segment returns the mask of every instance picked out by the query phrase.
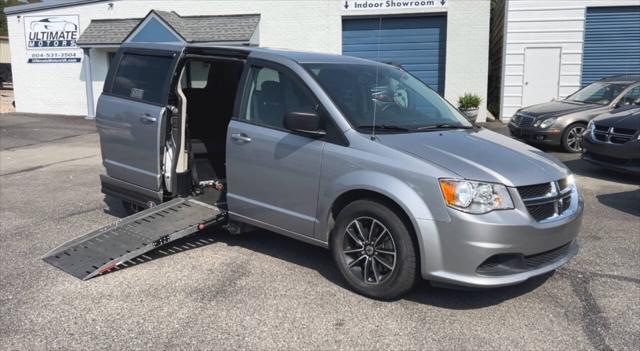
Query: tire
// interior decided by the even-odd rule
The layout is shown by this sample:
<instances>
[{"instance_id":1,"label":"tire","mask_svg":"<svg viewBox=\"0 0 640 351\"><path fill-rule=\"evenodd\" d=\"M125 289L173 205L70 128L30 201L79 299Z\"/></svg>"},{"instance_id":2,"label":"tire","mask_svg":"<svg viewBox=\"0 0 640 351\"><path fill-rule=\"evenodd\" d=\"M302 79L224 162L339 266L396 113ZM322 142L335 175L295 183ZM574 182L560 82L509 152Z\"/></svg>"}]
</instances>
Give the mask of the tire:
<instances>
[{"instance_id":1,"label":"tire","mask_svg":"<svg viewBox=\"0 0 640 351\"><path fill-rule=\"evenodd\" d=\"M572 153L578 153L582 152L582 134L586 129L586 124L582 123L573 123L566 128L562 135L561 144L565 151Z\"/></svg>"},{"instance_id":2,"label":"tire","mask_svg":"<svg viewBox=\"0 0 640 351\"><path fill-rule=\"evenodd\" d=\"M332 232L330 243L333 258L341 274L353 290L365 296L382 300L392 300L400 297L411 289L417 280L417 267L415 246L408 226L395 211L378 202L369 200L358 200L346 206L339 214ZM363 234L369 234L373 226L373 237L364 238ZM358 224L360 228L363 235L358 234ZM395 256L390 254L395 251Z\"/></svg>"},{"instance_id":3,"label":"tire","mask_svg":"<svg viewBox=\"0 0 640 351\"><path fill-rule=\"evenodd\" d=\"M123 200L122 205L127 216L130 216L139 212L146 209L136 204Z\"/></svg>"}]
</instances>

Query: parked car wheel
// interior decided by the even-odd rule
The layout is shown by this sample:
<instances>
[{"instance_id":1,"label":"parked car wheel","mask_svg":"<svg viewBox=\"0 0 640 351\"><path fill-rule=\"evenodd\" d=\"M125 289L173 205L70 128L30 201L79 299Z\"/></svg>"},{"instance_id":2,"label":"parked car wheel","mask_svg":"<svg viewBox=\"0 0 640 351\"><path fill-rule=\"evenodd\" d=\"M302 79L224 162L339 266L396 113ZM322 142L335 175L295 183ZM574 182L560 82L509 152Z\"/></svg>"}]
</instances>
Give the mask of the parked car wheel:
<instances>
[{"instance_id":1,"label":"parked car wheel","mask_svg":"<svg viewBox=\"0 0 640 351\"><path fill-rule=\"evenodd\" d=\"M562 145L565 150L572 153L577 153L582 152L582 135L586 130L586 124L582 123L574 123L567 127L564 132L562 136Z\"/></svg>"},{"instance_id":2,"label":"parked car wheel","mask_svg":"<svg viewBox=\"0 0 640 351\"><path fill-rule=\"evenodd\" d=\"M417 278L416 250L409 229L399 215L383 204L369 200L358 200L348 205L340 212L331 236L331 249L333 257L342 275L352 289L361 294L373 298L385 300L397 298L409 291L413 286Z\"/></svg>"},{"instance_id":3,"label":"parked car wheel","mask_svg":"<svg viewBox=\"0 0 640 351\"><path fill-rule=\"evenodd\" d=\"M126 214L128 216L135 214L145 209L145 208L139 205L126 201L122 201L122 204Z\"/></svg>"}]
</instances>

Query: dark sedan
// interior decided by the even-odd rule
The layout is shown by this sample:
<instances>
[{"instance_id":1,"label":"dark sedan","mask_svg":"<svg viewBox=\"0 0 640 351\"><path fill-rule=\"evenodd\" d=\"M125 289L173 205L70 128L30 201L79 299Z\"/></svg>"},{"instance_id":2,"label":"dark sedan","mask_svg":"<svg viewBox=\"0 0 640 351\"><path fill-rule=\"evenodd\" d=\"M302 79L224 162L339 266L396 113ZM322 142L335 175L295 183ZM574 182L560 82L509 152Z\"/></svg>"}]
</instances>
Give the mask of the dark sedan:
<instances>
[{"instance_id":1,"label":"dark sedan","mask_svg":"<svg viewBox=\"0 0 640 351\"><path fill-rule=\"evenodd\" d=\"M627 75L604 78L589 85L563 100L558 100L519 109L511 120L508 126L512 136L533 143L562 146L567 152L582 152L582 136L589 121L597 116L622 106L628 105L640 98L640 76L631 76Z\"/></svg>"},{"instance_id":2,"label":"dark sedan","mask_svg":"<svg viewBox=\"0 0 640 351\"><path fill-rule=\"evenodd\" d=\"M600 116L590 121L587 130L583 138L583 145L584 151L582 158L587 161L606 168L633 174L640 175L640 105L632 105L615 110L610 113Z\"/></svg>"}]
</instances>

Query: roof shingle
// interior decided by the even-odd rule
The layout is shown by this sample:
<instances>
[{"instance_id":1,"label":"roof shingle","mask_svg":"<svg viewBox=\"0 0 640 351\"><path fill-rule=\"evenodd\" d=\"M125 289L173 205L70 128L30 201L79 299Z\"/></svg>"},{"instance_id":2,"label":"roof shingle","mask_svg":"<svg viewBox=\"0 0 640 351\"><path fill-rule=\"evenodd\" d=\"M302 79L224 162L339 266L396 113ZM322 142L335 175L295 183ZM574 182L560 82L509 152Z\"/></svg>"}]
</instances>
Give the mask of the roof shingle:
<instances>
[{"instance_id":1,"label":"roof shingle","mask_svg":"<svg viewBox=\"0 0 640 351\"><path fill-rule=\"evenodd\" d=\"M120 45L137 25L140 23L141 19L109 19L107 20L92 20L88 26L78 39L76 43L78 46L89 45Z\"/></svg>"},{"instance_id":2,"label":"roof shingle","mask_svg":"<svg viewBox=\"0 0 640 351\"><path fill-rule=\"evenodd\" d=\"M172 28L188 43L221 42L248 42L256 31L260 18L260 14L203 16L189 16L183 17L174 12L153 10L153 12ZM101 45L120 45L140 23L144 19L105 19L103 20L92 20L90 24L76 42L80 46Z\"/></svg>"}]
</instances>

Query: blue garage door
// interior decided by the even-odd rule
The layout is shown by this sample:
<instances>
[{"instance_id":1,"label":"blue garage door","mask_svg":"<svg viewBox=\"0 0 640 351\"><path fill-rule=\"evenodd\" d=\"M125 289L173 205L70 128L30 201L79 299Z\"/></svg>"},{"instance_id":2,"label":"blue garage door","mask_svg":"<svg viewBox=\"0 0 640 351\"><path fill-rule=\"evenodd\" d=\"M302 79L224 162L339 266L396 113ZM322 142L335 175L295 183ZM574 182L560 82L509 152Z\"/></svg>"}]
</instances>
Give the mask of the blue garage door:
<instances>
[{"instance_id":1,"label":"blue garage door","mask_svg":"<svg viewBox=\"0 0 640 351\"><path fill-rule=\"evenodd\" d=\"M625 74L640 74L640 7L595 7L587 9L585 29L584 52L582 74L582 86L587 85L594 81L607 76Z\"/></svg>"},{"instance_id":2,"label":"blue garage door","mask_svg":"<svg viewBox=\"0 0 640 351\"><path fill-rule=\"evenodd\" d=\"M391 62L400 64L405 69L443 95L444 89L446 45L446 16L430 16L424 17L389 18L343 19L343 54L384 62Z\"/></svg>"}]
</instances>

